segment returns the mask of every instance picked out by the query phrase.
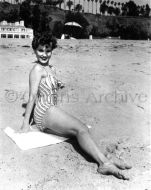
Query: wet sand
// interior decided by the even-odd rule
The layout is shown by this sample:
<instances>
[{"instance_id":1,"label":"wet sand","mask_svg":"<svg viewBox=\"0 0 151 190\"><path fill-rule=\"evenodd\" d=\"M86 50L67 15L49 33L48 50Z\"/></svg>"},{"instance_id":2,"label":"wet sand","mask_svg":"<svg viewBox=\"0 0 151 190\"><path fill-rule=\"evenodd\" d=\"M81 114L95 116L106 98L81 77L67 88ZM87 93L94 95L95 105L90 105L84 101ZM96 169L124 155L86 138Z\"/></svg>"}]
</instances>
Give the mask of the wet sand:
<instances>
[{"instance_id":1,"label":"wet sand","mask_svg":"<svg viewBox=\"0 0 151 190\"><path fill-rule=\"evenodd\" d=\"M26 151L22 151L4 134L3 129L7 126L17 129L21 126L24 109L22 105L26 103L28 99L28 75L30 70L33 66L36 59L30 45L32 41L26 41L22 40L18 41L11 40L7 41L2 40L0 43L0 62L1 66L0 75L0 86L1 90L0 97L0 129L0 189L5 190L48 190L53 189L62 190L92 190L111 190L136 189L141 190L150 189L151 185L151 168L150 121L151 113L150 109L151 101L151 94L150 90L151 78L150 68L151 58L151 43L147 41L131 41L104 39L105 40L58 40L58 47L53 53L51 62L56 67L58 78L65 83L66 88L59 92L58 105L86 123L92 126L90 132L102 151L107 149L114 154L128 161L134 168L123 172L130 177L129 181L119 180L112 176L104 176L96 173L97 165L85 155L81 154L79 148L74 140L72 140L55 145Z\"/></svg>"}]
</instances>

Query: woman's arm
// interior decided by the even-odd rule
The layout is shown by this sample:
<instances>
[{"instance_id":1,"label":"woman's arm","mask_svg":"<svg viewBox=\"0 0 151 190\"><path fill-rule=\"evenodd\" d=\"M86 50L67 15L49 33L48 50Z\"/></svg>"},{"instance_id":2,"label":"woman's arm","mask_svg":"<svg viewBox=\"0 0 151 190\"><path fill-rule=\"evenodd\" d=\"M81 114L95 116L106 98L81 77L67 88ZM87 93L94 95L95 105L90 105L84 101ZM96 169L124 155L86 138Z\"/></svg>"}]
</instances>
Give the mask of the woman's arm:
<instances>
[{"instance_id":1,"label":"woman's arm","mask_svg":"<svg viewBox=\"0 0 151 190\"><path fill-rule=\"evenodd\" d=\"M21 129L21 130L26 131L30 130L29 129L29 121L30 115L32 111L37 95L38 88L41 78L42 74L41 69L39 66L35 66L31 71L29 77L29 98L26 109L25 114L25 115Z\"/></svg>"}]
</instances>

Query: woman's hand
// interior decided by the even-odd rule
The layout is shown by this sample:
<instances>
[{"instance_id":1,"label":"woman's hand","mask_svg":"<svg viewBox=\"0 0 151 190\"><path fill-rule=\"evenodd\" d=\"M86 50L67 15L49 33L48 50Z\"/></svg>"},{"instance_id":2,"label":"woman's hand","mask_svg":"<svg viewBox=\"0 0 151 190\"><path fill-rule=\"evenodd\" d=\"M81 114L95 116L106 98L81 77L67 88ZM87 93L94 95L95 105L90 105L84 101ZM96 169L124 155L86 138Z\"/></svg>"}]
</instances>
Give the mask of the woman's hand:
<instances>
[{"instance_id":1,"label":"woman's hand","mask_svg":"<svg viewBox=\"0 0 151 190\"><path fill-rule=\"evenodd\" d=\"M65 84L58 80L57 84L58 88L59 90L59 88L62 89L65 87Z\"/></svg>"},{"instance_id":2,"label":"woman's hand","mask_svg":"<svg viewBox=\"0 0 151 190\"><path fill-rule=\"evenodd\" d=\"M21 127L17 132L20 133L26 133L30 131L31 130L30 125L23 121L23 123Z\"/></svg>"}]
</instances>

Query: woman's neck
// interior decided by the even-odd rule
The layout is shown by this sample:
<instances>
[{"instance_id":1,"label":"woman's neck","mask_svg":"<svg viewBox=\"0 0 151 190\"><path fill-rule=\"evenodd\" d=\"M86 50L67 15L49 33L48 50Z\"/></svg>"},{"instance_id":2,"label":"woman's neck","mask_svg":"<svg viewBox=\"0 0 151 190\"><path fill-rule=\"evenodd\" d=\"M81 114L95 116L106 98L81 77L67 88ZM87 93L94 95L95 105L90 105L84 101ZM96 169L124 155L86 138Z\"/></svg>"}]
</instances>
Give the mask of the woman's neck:
<instances>
[{"instance_id":1,"label":"woman's neck","mask_svg":"<svg viewBox=\"0 0 151 190\"><path fill-rule=\"evenodd\" d=\"M47 63L48 64L43 64L37 61L37 63L43 67L51 67L49 68L53 67L51 64Z\"/></svg>"},{"instance_id":2,"label":"woman's neck","mask_svg":"<svg viewBox=\"0 0 151 190\"><path fill-rule=\"evenodd\" d=\"M41 62L37 61L38 64L44 67L47 67L49 65L49 61L47 64L42 64Z\"/></svg>"}]
</instances>

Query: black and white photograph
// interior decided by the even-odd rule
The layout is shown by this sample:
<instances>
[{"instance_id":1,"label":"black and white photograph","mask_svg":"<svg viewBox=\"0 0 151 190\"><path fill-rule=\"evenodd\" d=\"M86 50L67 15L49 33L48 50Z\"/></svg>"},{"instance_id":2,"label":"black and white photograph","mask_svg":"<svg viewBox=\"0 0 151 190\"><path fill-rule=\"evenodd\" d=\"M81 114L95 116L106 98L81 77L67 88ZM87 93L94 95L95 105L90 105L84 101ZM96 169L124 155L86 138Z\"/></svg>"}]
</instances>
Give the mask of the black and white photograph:
<instances>
[{"instance_id":1,"label":"black and white photograph","mask_svg":"<svg viewBox=\"0 0 151 190\"><path fill-rule=\"evenodd\" d=\"M0 190L151 190L151 69L151 0L0 0L0 130Z\"/></svg>"}]
</instances>

